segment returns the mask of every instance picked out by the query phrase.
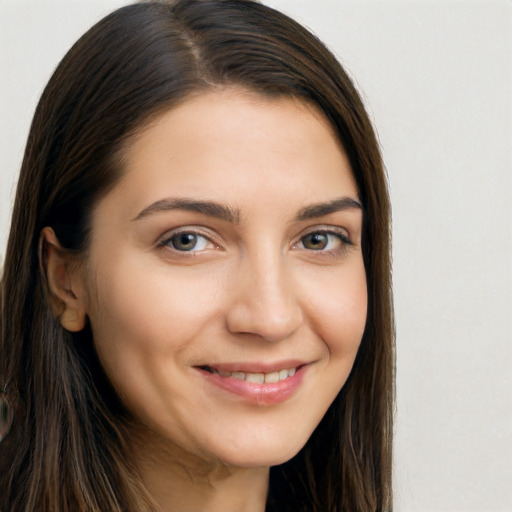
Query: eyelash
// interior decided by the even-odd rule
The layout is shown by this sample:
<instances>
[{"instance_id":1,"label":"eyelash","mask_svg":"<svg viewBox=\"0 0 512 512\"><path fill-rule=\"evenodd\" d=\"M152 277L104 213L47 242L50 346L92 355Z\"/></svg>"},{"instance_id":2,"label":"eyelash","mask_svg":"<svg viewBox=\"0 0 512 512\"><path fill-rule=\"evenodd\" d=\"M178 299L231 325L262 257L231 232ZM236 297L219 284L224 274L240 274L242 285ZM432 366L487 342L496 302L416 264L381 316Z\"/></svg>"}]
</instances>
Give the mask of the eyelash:
<instances>
[{"instance_id":1,"label":"eyelash","mask_svg":"<svg viewBox=\"0 0 512 512\"><path fill-rule=\"evenodd\" d=\"M193 228L184 228L173 231L165 236L158 244L158 248L166 248L172 251L176 254L183 257L195 255L199 252L201 252L205 249L195 250L195 246L192 250L180 250L172 247L173 239L181 235L191 235L202 238L206 240L206 242L218 247L212 240L211 235L205 233L197 229Z\"/></svg>"},{"instance_id":2,"label":"eyelash","mask_svg":"<svg viewBox=\"0 0 512 512\"><path fill-rule=\"evenodd\" d=\"M335 257L344 254L353 243L345 230L329 228L316 228L304 234L300 238L292 247L301 250L305 250L316 256L325 257ZM334 237L338 239L340 246L330 249L325 249L323 248L319 250L309 249L303 245L305 238L312 235L321 235L329 237ZM297 247L301 243L303 247ZM328 244L333 242L328 240Z\"/></svg>"},{"instance_id":3,"label":"eyelash","mask_svg":"<svg viewBox=\"0 0 512 512\"><path fill-rule=\"evenodd\" d=\"M316 228L302 235L292 246L293 249L304 250L313 253L331 256L345 252L353 244L345 230L329 228ZM194 256L206 249L195 250L195 245L190 251L178 249L172 246L174 239L181 235L191 235L205 239L207 244L209 243L217 247L210 234L207 234L199 230L192 227L190 228L183 228L173 231L160 240L158 244L158 248L166 248L175 254L180 257ZM324 250L323 248L319 250L309 249L305 247L301 248L297 246L302 243L304 247L304 239L312 235L321 235L331 237L336 237L340 242L340 247Z\"/></svg>"}]
</instances>

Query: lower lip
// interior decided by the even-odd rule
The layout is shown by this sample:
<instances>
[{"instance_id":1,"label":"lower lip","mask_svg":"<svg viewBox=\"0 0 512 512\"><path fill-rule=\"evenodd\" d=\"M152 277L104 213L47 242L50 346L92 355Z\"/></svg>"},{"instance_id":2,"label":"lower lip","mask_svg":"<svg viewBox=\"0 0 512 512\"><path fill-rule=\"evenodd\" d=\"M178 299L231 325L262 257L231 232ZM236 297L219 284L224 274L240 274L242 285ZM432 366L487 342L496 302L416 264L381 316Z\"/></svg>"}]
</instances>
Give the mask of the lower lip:
<instances>
[{"instance_id":1,"label":"lower lip","mask_svg":"<svg viewBox=\"0 0 512 512\"><path fill-rule=\"evenodd\" d=\"M230 377L223 377L219 374L215 373L211 373L202 369L196 368L205 380L212 385L240 398L245 401L259 405L274 405L285 401L291 397L299 388L304 376L307 366L303 366L298 369L294 375L276 383L269 383L259 384Z\"/></svg>"}]
</instances>

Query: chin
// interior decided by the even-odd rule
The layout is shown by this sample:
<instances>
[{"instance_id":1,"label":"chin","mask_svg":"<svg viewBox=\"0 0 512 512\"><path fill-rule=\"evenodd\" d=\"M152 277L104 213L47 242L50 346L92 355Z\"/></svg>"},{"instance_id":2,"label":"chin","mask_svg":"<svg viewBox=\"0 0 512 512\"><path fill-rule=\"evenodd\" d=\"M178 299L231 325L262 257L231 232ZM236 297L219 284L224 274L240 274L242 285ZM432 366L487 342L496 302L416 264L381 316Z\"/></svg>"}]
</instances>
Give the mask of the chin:
<instances>
[{"instance_id":1,"label":"chin","mask_svg":"<svg viewBox=\"0 0 512 512\"><path fill-rule=\"evenodd\" d=\"M236 467L245 468L268 467L280 465L292 459L303 447L308 439L291 445L288 443L282 443L277 446L275 444L262 446L260 443L249 447L245 447L233 445L233 448L222 453L218 453L217 456L225 465Z\"/></svg>"}]
</instances>

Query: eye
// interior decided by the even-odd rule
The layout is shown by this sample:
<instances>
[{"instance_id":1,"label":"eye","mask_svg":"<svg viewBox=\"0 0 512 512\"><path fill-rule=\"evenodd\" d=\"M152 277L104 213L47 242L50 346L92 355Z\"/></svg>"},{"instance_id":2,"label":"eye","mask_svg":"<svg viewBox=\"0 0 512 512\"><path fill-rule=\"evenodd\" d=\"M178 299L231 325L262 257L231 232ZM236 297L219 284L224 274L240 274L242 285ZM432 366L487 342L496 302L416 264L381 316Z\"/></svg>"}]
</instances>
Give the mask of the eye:
<instances>
[{"instance_id":1,"label":"eye","mask_svg":"<svg viewBox=\"0 0 512 512\"><path fill-rule=\"evenodd\" d=\"M301 238L298 244L298 248L314 251L334 251L342 249L344 246L352 244L351 243L348 236L340 232L323 230L321 231L317 231L311 232L302 237Z\"/></svg>"},{"instance_id":2,"label":"eye","mask_svg":"<svg viewBox=\"0 0 512 512\"><path fill-rule=\"evenodd\" d=\"M198 252L206 249L210 246L213 247L213 243L206 237L196 232L190 231L183 231L181 232L175 233L163 240L161 244L179 252Z\"/></svg>"}]
</instances>

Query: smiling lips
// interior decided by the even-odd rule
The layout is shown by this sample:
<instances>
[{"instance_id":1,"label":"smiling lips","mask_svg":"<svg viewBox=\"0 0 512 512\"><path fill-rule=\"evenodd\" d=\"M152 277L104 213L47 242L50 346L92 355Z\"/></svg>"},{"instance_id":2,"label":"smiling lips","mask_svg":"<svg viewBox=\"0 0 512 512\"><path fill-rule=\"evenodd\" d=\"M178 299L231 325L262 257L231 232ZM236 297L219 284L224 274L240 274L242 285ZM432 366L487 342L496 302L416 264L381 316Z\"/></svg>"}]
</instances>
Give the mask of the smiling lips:
<instances>
[{"instance_id":1,"label":"smiling lips","mask_svg":"<svg viewBox=\"0 0 512 512\"><path fill-rule=\"evenodd\" d=\"M234 371L232 372L224 370L219 370L209 367L202 367L207 371L219 375L224 378L234 378L239 380L243 380L257 384L276 383L284 380L295 375L296 371L295 367L267 373L257 373L238 371Z\"/></svg>"},{"instance_id":2,"label":"smiling lips","mask_svg":"<svg viewBox=\"0 0 512 512\"><path fill-rule=\"evenodd\" d=\"M267 372L241 371L243 369L202 366L197 368L208 383L212 384L215 388L219 388L248 402L260 405L270 405L282 402L291 397L299 387L303 379L308 365L287 363L287 368Z\"/></svg>"}]
</instances>

